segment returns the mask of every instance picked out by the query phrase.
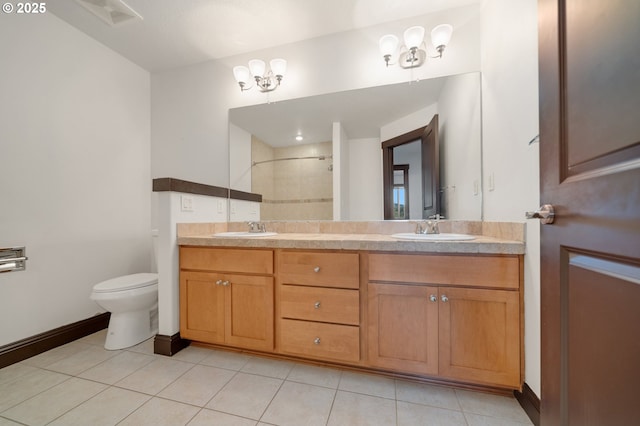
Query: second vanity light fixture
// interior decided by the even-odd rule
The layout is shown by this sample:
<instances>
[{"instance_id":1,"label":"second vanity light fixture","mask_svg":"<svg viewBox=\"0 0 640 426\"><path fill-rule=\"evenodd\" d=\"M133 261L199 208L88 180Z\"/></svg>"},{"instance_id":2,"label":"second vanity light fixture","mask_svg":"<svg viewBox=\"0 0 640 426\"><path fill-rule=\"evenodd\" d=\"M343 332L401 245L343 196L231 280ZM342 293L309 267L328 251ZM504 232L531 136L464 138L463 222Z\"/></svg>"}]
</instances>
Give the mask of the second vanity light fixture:
<instances>
[{"instance_id":1,"label":"second vanity light fixture","mask_svg":"<svg viewBox=\"0 0 640 426\"><path fill-rule=\"evenodd\" d=\"M266 65L264 61L257 59L253 59L248 62L249 67L243 66L235 66L233 69L234 76L242 91L248 90L252 87L251 80L254 80L259 90L263 92L269 92L274 90L279 87L286 72L287 61L279 58L270 60L270 69L266 70Z\"/></svg>"},{"instance_id":2,"label":"second vanity light fixture","mask_svg":"<svg viewBox=\"0 0 640 426\"><path fill-rule=\"evenodd\" d=\"M414 26L406 29L403 35L404 45L399 46L399 40L395 35L391 34L386 35L380 38L379 43L379 47L387 66L395 63L395 55L399 48L398 64L403 68L414 68L423 65L427 57L424 39L425 29L421 26ZM452 26L448 24L442 24L435 27L431 32L431 37L432 43L439 55L431 57L435 58L442 58L442 53L449 42L451 38L453 30Z\"/></svg>"}]
</instances>

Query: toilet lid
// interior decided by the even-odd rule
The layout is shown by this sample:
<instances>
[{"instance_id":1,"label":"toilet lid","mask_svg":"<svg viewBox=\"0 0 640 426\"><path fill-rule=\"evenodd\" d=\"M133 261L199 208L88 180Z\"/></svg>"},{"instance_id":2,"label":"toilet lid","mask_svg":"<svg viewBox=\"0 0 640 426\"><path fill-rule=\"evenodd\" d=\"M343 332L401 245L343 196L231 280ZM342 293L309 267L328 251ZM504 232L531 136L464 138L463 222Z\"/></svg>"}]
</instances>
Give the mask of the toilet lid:
<instances>
[{"instance_id":1,"label":"toilet lid","mask_svg":"<svg viewBox=\"0 0 640 426\"><path fill-rule=\"evenodd\" d=\"M99 292L110 292L126 290L144 287L158 283L158 274L154 273L139 273L119 277L104 281L95 285L92 291Z\"/></svg>"}]
</instances>

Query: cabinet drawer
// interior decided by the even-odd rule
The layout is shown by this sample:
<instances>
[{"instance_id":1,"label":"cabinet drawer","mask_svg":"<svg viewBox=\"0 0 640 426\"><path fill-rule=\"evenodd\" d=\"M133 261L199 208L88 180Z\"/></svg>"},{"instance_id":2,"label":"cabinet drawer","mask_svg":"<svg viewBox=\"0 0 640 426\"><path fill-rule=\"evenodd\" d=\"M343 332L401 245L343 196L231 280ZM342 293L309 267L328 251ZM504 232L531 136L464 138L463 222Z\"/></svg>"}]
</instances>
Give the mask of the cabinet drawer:
<instances>
[{"instance_id":1,"label":"cabinet drawer","mask_svg":"<svg viewBox=\"0 0 640 426\"><path fill-rule=\"evenodd\" d=\"M455 285L515 289L519 288L520 267L518 256L483 256L477 255L469 256L433 255L393 254L369 254L369 281L410 282L432 284Z\"/></svg>"},{"instance_id":2,"label":"cabinet drawer","mask_svg":"<svg viewBox=\"0 0 640 426\"><path fill-rule=\"evenodd\" d=\"M280 351L287 353L322 358L326 358L345 361L358 361L360 357L359 327L344 325L330 324L284 319L280 319Z\"/></svg>"},{"instance_id":3,"label":"cabinet drawer","mask_svg":"<svg viewBox=\"0 0 640 426\"><path fill-rule=\"evenodd\" d=\"M263 274L273 274L273 250L257 250L217 248L185 247L180 247L180 268L185 269L218 271Z\"/></svg>"},{"instance_id":4,"label":"cabinet drawer","mask_svg":"<svg viewBox=\"0 0 640 426\"><path fill-rule=\"evenodd\" d=\"M299 319L344 324L359 325L359 291L354 290L283 285L280 288L280 313L283 318Z\"/></svg>"},{"instance_id":5,"label":"cabinet drawer","mask_svg":"<svg viewBox=\"0 0 640 426\"><path fill-rule=\"evenodd\" d=\"M279 259L279 272L282 284L294 284L327 287L348 288L359 289L359 255L355 253L308 252L281 251Z\"/></svg>"}]
</instances>

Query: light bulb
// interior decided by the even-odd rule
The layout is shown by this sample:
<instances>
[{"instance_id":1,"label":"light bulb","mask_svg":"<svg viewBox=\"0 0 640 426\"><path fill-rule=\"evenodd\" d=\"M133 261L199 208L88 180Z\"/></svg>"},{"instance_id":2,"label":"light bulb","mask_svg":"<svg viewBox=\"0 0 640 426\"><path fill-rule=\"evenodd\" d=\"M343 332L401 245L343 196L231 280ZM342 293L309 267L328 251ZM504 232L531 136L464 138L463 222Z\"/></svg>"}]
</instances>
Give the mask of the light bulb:
<instances>
[{"instance_id":1,"label":"light bulb","mask_svg":"<svg viewBox=\"0 0 640 426\"><path fill-rule=\"evenodd\" d=\"M264 61L257 59L253 59L249 61L249 68L251 71L251 75L255 77L263 77L265 74L266 65Z\"/></svg>"},{"instance_id":2,"label":"light bulb","mask_svg":"<svg viewBox=\"0 0 640 426\"><path fill-rule=\"evenodd\" d=\"M424 35L425 31L424 27L419 26L415 26L409 28L405 30L403 38L406 46L409 50L413 48L419 48L422 43L424 39Z\"/></svg>"},{"instance_id":3,"label":"light bulb","mask_svg":"<svg viewBox=\"0 0 640 426\"><path fill-rule=\"evenodd\" d=\"M393 34L389 34L380 38L379 43L380 52L384 56L388 55L393 56L397 49L399 43L399 39Z\"/></svg>"},{"instance_id":4,"label":"light bulb","mask_svg":"<svg viewBox=\"0 0 640 426\"><path fill-rule=\"evenodd\" d=\"M233 71L234 77L238 83L246 84L249 80L250 80L251 76L249 69L245 66L234 66Z\"/></svg>"},{"instance_id":5,"label":"light bulb","mask_svg":"<svg viewBox=\"0 0 640 426\"><path fill-rule=\"evenodd\" d=\"M277 76L277 75L284 76L286 72L287 65L287 61L283 59L279 58L275 59L270 60L270 67L273 74Z\"/></svg>"},{"instance_id":6,"label":"light bulb","mask_svg":"<svg viewBox=\"0 0 640 426\"><path fill-rule=\"evenodd\" d=\"M451 38L453 29L452 25L446 24L441 24L434 28L431 32L431 37L433 46L437 48L440 46L446 46L449 42Z\"/></svg>"}]
</instances>

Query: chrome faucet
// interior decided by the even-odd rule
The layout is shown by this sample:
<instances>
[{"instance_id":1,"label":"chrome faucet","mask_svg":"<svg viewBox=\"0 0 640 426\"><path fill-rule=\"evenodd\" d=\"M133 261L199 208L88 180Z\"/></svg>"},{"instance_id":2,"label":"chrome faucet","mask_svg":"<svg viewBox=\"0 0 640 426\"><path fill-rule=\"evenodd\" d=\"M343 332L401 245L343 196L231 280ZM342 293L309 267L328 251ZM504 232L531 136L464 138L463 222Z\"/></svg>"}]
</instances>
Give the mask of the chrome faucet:
<instances>
[{"instance_id":1,"label":"chrome faucet","mask_svg":"<svg viewBox=\"0 0 640 426\"><path fill-rule=\"evenodd\" d=\"M430 216L429 220L423 221L417 223L415 233L418 234L439 234L439 220L445 218L439 214L435 214L437 215Z\"/></svg>"},{"instance_id":2,"label":"chrome faucet","mask_svg":"<svg viewBox=\"0 0 640 426\"><path fill-rule=\"evenodd\" d=\"M266 225L263 223L259 222L255 222L249 221L250 222L246 222L249 228L248 232L251 233L265 233L266 231Z\"/></svg>"}]
</instances>

